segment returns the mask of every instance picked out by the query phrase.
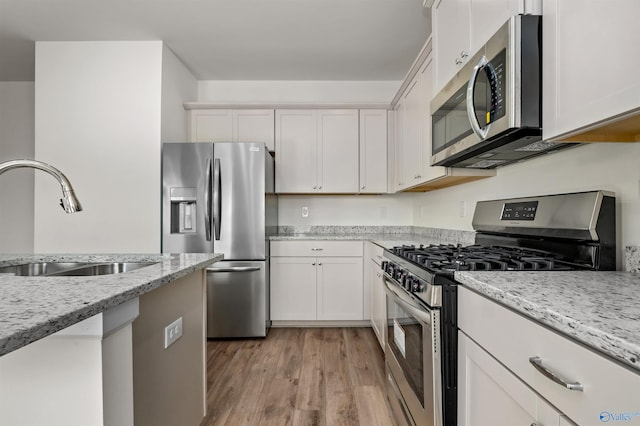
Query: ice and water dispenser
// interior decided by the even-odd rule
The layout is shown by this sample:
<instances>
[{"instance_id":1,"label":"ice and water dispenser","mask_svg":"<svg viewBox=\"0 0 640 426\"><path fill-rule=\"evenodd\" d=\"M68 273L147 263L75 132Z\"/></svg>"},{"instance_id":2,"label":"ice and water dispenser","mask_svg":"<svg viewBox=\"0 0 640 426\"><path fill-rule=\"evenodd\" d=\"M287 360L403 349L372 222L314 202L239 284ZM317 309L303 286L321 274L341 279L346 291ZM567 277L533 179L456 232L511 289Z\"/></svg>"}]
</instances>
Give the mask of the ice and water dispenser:
<instances>
[{"instance_id":1,"label":"ice and water dispenser","mask_svg":"<svg viewBox=\"0 0 640 426\"><path fill-rule=\"evenodd\" d=\"M184 187L172 187L170 190L171 216L171 233L185 234L196 233L197 213L196 188Z\"/></svg>"}]
</instances>

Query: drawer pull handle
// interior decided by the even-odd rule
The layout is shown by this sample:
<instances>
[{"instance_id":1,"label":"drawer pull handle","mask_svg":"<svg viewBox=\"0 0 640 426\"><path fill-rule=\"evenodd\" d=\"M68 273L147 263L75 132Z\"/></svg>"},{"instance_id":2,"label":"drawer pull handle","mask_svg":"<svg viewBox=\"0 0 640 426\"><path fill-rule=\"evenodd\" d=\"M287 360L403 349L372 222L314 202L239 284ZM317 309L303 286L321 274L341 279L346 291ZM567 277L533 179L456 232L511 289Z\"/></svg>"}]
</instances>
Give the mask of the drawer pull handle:
<instances>
[{"instance_id":1,"label":"drawer pull handle","mask_svg":"<svg viewBox=\"0 0 640 426\"><path fill-rule=\"evenodd\" d=\"M536 356L534 357L530 357L529 361L538 371L551 380L570 390L580 391L584 391L583 385L578 382L571 383L557 374L542 365L542 359Z\"/></svg>"},{"instance_id":2,"label":"drawer pull handle","mask_svg":"<svg viewBox=\"0 0 640 426\"><path fill-rule=\"evenodd\" d=\"M312 251L321 251L324 249L322 248L311 248Z\"/></svg>"}]
</instances>

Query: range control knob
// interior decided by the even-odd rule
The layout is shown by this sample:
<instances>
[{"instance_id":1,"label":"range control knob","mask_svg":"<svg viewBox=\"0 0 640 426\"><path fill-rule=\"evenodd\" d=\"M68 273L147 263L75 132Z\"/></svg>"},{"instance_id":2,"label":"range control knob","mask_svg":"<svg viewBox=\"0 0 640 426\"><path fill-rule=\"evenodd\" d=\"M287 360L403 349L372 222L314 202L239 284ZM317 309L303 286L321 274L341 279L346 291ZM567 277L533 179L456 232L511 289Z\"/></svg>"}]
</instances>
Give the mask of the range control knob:
<instances>
[{"instance_id":1,"label":"range control knob","mask_svg":"<svg viewBox=\"0 0 640 426\"><path fill-rule=\"evenodd\" d=\"M423 291L425 286L416 278L412 281L411 292L419 292Z\"/></svg>"},{"instance_id":2,"label":"range control knob","mask_svg":"<svg viewBox=\"0 0 640 426\"><path fill-rule=\"evenodd\" d=\"M414 278L411 275L407 274L403 277L402 286L406 289L410 291L411 285L412 282Z\"/></svg>"},{"instance_id":3,"label":"range control knob","mask_svg":"<svg viewBox=\"0 0 640 426\"><path fill-rule=\"evenodd\" d=\"M386 272L387 272L387 266L389 262L387 261L382 261L381 265L381 269Z\"/></svg>"}]
</instances>

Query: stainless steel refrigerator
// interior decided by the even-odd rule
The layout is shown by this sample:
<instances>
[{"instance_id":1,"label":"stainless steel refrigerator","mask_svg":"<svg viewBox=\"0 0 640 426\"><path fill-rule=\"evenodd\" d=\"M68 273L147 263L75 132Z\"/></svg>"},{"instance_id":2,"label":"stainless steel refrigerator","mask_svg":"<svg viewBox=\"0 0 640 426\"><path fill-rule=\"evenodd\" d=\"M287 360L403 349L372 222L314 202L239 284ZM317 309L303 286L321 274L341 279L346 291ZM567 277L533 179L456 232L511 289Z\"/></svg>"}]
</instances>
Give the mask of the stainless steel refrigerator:
<instances>
[{"instance_id":1,"label":"stainless steel refrigerator","mask_svg":"<svg viewBox=\"0 0 640 426\"><path fill-rule=\"evenodd\" d=\"M164 143L162 151L162 252L208 252L223 253L224 260L207 269L207 337L212 338L265 336L270 325L269 310L269 235L277 232L278 205L274 185L274 161L264 143Z\"/></svg>"}]
</instances>

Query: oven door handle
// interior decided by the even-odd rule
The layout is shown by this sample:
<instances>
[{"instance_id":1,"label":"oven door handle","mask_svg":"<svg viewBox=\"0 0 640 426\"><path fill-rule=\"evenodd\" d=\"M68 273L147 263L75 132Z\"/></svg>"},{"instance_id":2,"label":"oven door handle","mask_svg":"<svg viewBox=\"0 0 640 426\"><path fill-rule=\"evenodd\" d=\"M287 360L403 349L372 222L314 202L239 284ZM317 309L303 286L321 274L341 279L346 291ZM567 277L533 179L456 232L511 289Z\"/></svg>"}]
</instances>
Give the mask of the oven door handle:
<instances>
[{"instance_id":1,"label":"oven door handle","mask_svg":"<svg viewBox=\"0 0 640 426\"><path fill-rule=\"evenodd\" d=\"M431 326L431 317L429 309L426 307L421 305L410 296L403 292L402 290L398 289L396 284L394 284L390 277L385 272L384 277L384 282L388 295L394 298L395 302L401 305L403 309L404 309L413 316L427 325Z\"/></svg>"}]
</instances>

